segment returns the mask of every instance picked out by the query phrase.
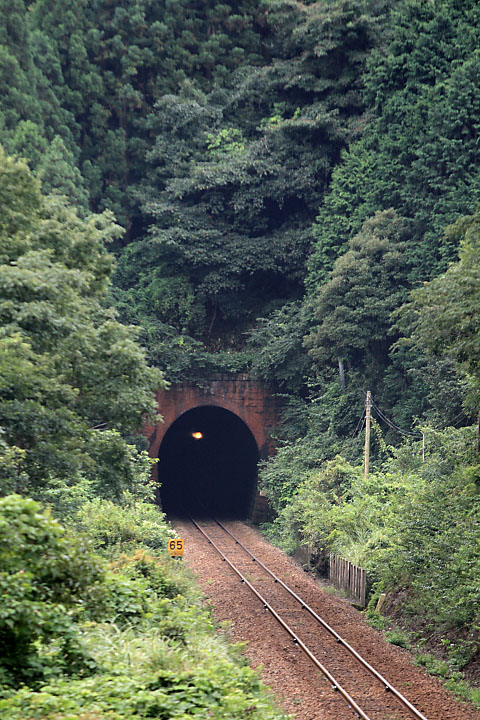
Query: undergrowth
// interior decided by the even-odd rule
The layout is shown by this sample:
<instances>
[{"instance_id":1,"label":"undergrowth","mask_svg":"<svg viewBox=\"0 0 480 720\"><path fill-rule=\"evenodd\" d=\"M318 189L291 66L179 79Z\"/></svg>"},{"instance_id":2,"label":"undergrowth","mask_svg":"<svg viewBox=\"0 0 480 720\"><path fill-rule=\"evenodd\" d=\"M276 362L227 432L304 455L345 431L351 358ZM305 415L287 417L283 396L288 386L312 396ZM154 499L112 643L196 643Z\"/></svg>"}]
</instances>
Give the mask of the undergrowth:
<instances>
[{"instance_id":1,"label":"undergrowth","mask_svg":"<svg viewBox=\"0 0 480 720\"><path fill-rule=\"evenodd\" d=\"M161 513L154 508L114 507L102 500L83 508L77 519L84 531L81 535L71 525L67 530L36 502L15 495L0 499L0 578L4 599L0 613L0 719L5 720L137 720L141 718L227 720L250 718L257 720L279 720L283 717L256 674L246 663L239 650L217 633L209 609L182 562L168 557L158 541L171 533ZM138 525L137 538L124 528L133 527L140 516L147 520Z\"/></svg>"},{"instance_id":2,"label":"undergrowth","mask_svg":"<svg viewBox=\"0 0 480 720\"><path fill-rule=\"evenodd\" d=\"M266 528L269 538L291 553L300 546L309 548L320 566L329 553L335 553L366 569L372 607L382 593L389 599L382 611L393 618L396 624L412 632L420 639L440 658L444 657L449 669L448 682L457 683L463 697L466 692L475 702L476 690L465 690L464 677L473 677L480 655L480 588L478 581L480 570L480 467L477 449L477 427L439 430L423 427L428 451L423 462L420 442L410 440L397 450L389 449L390 456L366 478L362 467L350 463L340 456L325 462L318 468L307 468L300 472L295 490L287 482L288 498L284 494L283 477L299 467L285 453L283 461L289 466L284 469L278 457L268 470L265 489L277 510L276 520ZM396 644L408 648L412 641L402 631L389 628L387 637ZM389 623L380 616L372 617L370 621L382 630Z\"/></svg>"}]
</instances>

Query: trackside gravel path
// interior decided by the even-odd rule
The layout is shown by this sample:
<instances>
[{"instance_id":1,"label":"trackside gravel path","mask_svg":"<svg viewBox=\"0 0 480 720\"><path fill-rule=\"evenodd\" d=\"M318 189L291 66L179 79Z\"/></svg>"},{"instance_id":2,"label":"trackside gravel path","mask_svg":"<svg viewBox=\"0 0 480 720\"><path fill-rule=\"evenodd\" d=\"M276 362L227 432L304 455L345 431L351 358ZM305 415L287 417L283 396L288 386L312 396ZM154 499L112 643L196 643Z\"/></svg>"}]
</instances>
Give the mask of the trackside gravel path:
<instances>
[{"instance_id":1,"label":"trackside gravel path","mask_svg":"<svg viewBox=\"0 0 480 720\"><path fill-rule=\"evenodd\" d=\"M277 695L286 711L293 714L299 720L350 720L356 716L333 690L323 677L259 601L220 557L208 542L189 521L178 520L173 523L179 535L185 539L185 562L192 568L211 603L218 622L228 624L232 640L248 642L246 653L253 667L262 666L263 679ZM436 679L429 676L420 668L415 667L408 652L385 642L381 633L367 626L361 613L344 600L325 591L320 583L304 571L289 557L266 541L258 531L240 522L230 522L227 526L244 544L279 576L378 670L394 686L430 720L480 720L480 712L455 700ZM368 698L370 686L373 695L377 680L367 676L362 687L358 686L356 694ZM384 720L399 720L405 717L405 712L399 704L397 712L385 711ZM326 641L321 662L328 668L329 660L328 644Z\"/></svg>"}]
</instances>

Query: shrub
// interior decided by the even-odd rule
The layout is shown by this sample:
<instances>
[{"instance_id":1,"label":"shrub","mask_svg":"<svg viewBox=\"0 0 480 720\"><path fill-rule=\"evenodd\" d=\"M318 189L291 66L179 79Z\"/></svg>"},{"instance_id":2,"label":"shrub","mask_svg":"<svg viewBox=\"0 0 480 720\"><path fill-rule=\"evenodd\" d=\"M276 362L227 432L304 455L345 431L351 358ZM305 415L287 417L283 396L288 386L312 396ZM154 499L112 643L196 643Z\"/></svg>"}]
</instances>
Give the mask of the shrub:
<instances>
[{"instance_id":1,"label":"shrub","mask_svg":"<svg viewBox=\"0 0 480 720\"><path fill-rule=\"evenodd\" d=\"M0 499L0 589L2 596L0 611L0 680L12 684L40 679L46 675L57 672L87 672L91 666L89 658L83 653L74 620L82 611L86 599L93 588L104 580L104 571L98 561L91 553L89 544L82 537L71 537L37 502L15 495Z\"/></svg>"},{"instance_id":2,"label":"shrub","mask_svg":"<svg viewBox=\"0 0 480 720\"><path fill-rule=\"evenodd\" d=\"M423 463L418 441L408 441L375 472L365 479L362 467L355 467L338 457L317 470L305 470L293 494L290 493L290 475L286 473L286 487L291 497L281 510L272 528L285 547L293 549L300 541L319 552L335 552L367 568L370 586L377 592L386 592L396 597L395 610L407 620L412 619L417 625L433 623L439 633L452 632L466 643L469 657L473 657L479 648L480 564L480 538L478 532L480 521L480 467L476 445L476 428L447 428L441 431L425 427L427 452Z\"/></svg>"},{"instance_id":3,"label":"shrub","mask_svg":"<svg viewBox=\"0 0 480 720\"><path fill-rule=\"evenodd\" d=\"M223 720L273 720L281 718L255 672L240 659L238 650L227 644L217 633L209 610L183 565L154 550L137 549L133 555L122 554L118 531L111 528L144 512L157 520L161 514L154 508L108 508L112 521L107 532L108 548L114 557L105 571L91 552L86 540L69 534L35 502L13 496L0 501L0 579L10 598L0 612L0 638L4 652L0 667L0 718L7 720L101 720L136 720L151 717L182 720L187 717ZM99 504L91 503L90 512L97 507L106 515L105 501ZM139 534L143 538L159 538L150 531ZM18 638L15 652L6 644ZM166 525L160 521L157 532L166 532ZM97 538L98 525L94 525L92 535ZM100 524L99 516L84 514L90 517Z\"/></svg>"},{"instance_id":4,"label":"shrub","mask_svg":"<svg viewBox=\"0 0 480 720\"><path fill-rule=\"evenodd\" d=\"M175 531L165 522L165 516L156 505L146 502L132 502L125 506L121 506L111 501L96 498L83 505L78 514L79 528L91 538L95 548L104 552L111 552L121 549L125 550L135 548L141 545L154 549L166 548L168 539L176 536Z\"/></svg>"}]
</instances>

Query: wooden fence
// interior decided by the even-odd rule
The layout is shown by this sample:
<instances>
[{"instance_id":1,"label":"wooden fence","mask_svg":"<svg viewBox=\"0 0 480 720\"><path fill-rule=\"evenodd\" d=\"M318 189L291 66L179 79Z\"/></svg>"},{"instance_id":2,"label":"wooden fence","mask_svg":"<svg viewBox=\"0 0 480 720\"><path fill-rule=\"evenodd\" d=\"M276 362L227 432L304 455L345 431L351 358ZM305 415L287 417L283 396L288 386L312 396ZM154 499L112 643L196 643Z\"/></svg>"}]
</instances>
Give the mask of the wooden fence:
<instances>
[{"instance_id":1,"label":"wooden fence","mask_svg":"<svg viewBox=\"0 0 480 720\"><path fill-rule=\"evenodd\" d=\"M355 565L349 561L334 554L329 554L329 578L337 588L345 590L359 605L365 606L366 594L366 573L365 569Z\"/></svg>"}]
</instances>

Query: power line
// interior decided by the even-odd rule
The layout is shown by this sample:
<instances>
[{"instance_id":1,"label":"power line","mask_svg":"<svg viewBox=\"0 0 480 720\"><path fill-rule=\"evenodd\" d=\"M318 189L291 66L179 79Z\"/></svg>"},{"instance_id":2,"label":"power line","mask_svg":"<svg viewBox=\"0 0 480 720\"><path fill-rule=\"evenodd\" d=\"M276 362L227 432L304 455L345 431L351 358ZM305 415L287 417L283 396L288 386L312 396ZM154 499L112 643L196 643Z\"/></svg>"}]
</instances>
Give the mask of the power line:
<instances>
[{"instance_id":1,"label":"power line","mask_svg":"<svg viewBox=\"0 0 480 720\"><path fill-rule=\"evenodd\" d=\"M371 401L373 406L380 417L390 428L401 434L405 436L411 436L419 439L423 436L411 431L404 430L397 425L384 414L380 409L375 402Z\"/></svg>"},{"instance_id":2,"label":"power line","mask_svg":"<svg viewBox=\"0 0 480 720\"><path fill-rule=\"evenodd\" d=\"M450 426L457 427L463 422L468 419L464 411L462 410L453 420Z\"/></svg>"},{"instance_id":3,"label":"power line","mask_svg":"<svg viewBox=\"0 0 480 720\"><path fill-rule=\"evenodd\" d=\"M380 417L390 428L401 434L405 436L410 436L419 437L417 434L411 431L404 430L398 426L391 420L380 410L376 404L372 403L373 406Z\"/></svg>"},{"instance_id":4,"label":"power line","mask_svg":"<svg viewBox=\"0 0 480 720\"><path fill-rule=\"evenodd\" d=\"M352 439L356 437L355 436L363 431L363 428L365 424L365 416L363 413L362 415L359 419L356 427L353 433L352 438Z\"/></svg>"}]
</instances>

